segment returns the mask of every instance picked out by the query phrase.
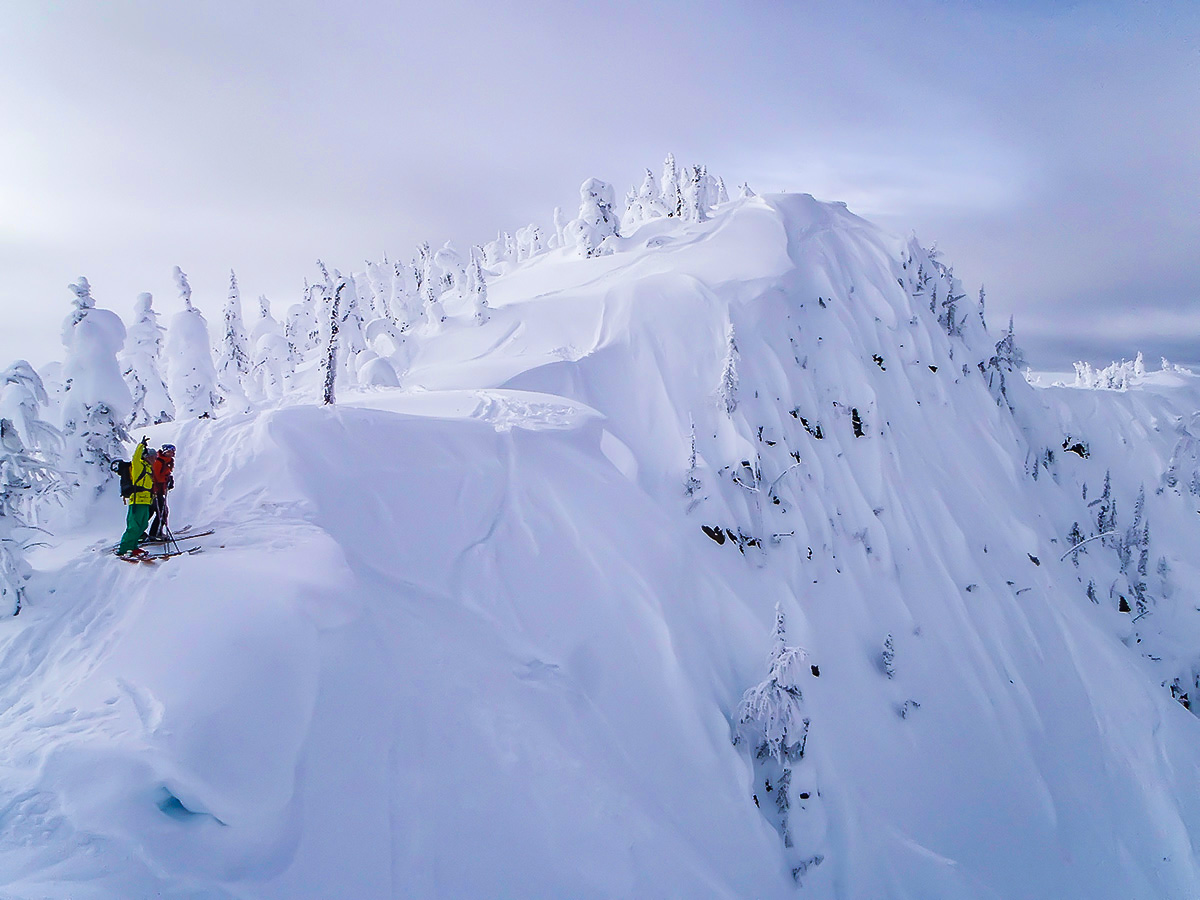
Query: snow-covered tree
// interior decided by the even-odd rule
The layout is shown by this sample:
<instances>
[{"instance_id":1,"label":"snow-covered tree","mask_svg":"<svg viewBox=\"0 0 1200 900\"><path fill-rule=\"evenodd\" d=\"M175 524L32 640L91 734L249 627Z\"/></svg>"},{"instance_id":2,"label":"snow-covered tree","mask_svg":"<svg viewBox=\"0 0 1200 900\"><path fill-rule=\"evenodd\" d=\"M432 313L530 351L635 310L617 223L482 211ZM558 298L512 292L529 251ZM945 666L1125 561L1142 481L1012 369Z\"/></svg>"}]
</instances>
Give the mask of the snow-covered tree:
<instances>
[{"instance_id":1,"label":"snow-covered tree","mask_svg":"<svg viewBox=\"0 0 1200 900\"><path fill-rule=\"evenodd\" d=\"M414 318L408 287L408 282L405 276L405 266L398 261L392 264L391 287L391 316L393 320L401 330L406 330L412 325Z\"/></svg>"},{"instance_id":2,"label":"snow-covered tree","mask_svg":"<svg viewBox=\"0 0 1200 900\"><path fill-rule=\"evenodd\" d=\"M560 248L566 246L568 225L561 207L557 206L553 210L552 223L554 231L554 236L550 246L553 248Z\"/></svg>"},{"instance_id":3,"label":"snow-covered tree","mask_svg":"<svg viewBox=\"0 0 1200 900\"><path fill-rule=\"evenodd\" d=\"M680 217L683 213L683 197L681 189L679 174L674 154L668 153L664 162L664 169L660 184L660 201L668 217Z\"/></svg>"},{"instance_id":4,"label":"snow-covered tree","mask_svg":"<svg viewBox=\"0 0 1200 900\"><path fill-rule=\"evenodd\" d=\"M122 375L117 356L125 343L126 331L121 319L112 311L95 307L85 279L80 279L80 283L70 287L75 295L74 307L64 324L63 334L67 351L63 369L65 389L62 410L62 428L66 443L65 465L76 477L79 485L99 491L108 480L112 461L121 457L128 435L124 427L132 410L132 397Z\"/></svg>"},{"instance_id":5,"label":"snow-covered tree","mask_svg":"<svg viewBox=\"0 0 1200 900\"><path fill-rule=\"evenodd\" d=\"M0 615L17 615L24 601L25 588L32 571L25 557L28 535L31 530L34 504L59 489L59 474L38 454L25 446L17 429L9 419L0 417Z\"/></svg>"},{"instance_id":6,"label":"snow-covered tree","mask_svg":"<svg viewBox=\"0 0 1200 900\"><path fill-rule=\"evenodd\" d=\"M646 169L641 185L630 191L625 214L622 220L622 232L627 234L635 229L641 224L652 219L666 216L666 211L661 198L657 180L650 169Z\"/></svg>"},{"instance_id":7,"label":"snow-covered tree","mask_svg":"<svg viewBox=\"0 0 1200 900\"><path fill-rule=\"evenodd\" d=\"M325 376L324 380L323 401L327 406L335 403L336 393L335 387L338 370L338 339L341 295L347 284L343 279L334 291L332 303L329 312L330 319L329 336L324 363Z\"/></svg>"},{"instance_id":8,"label":"snow-covered tree","mask_svg":"<svg viewBox=\"0 0 1200 900\"><path fill-rule=\"evenodd\" d=\"M726 353L720 381L717 390L717 394L723 408L728 415L732 415L739 403L737 398L739 379L737 364L739 353L736 341L734 326L730 323L727 330Z\"/></svg>"},{"instance_id":9,"label":"snow-covered tree","mask_svg":"<svg viewBox=\"0 0 1200 900\"><path fill-rule=\"evenodd\" d=\"M681 213L684 220L690 222L701 222L707 219L707 205L705 178L705 174L701 166L695 165L690 168L686 182L682 189L682 200Z\"/></svg>"},{"instance_id":10,"label":"snow-covered tree","mask_svg":"<svg viewBox=\"0 0 1200 900\"><path fill-rule=\"evenodd\" d=\"M174 420L175 410L162 374L162 351L166 329L159 324L159 316L152 306L152 294L142 292L136 299L133 324L129 327L121 360L123 375L132 395L133 405L130 423L134 428Z\"/></svg>"},{"instance_id":11,"label":"snow-covered tree","mask_svg":"<svg viewBox=\"0 0 1200 900\"><path fill-rule=\"evenodd\" d=\"M245 382L251 367L249 341L243 321L241 298L235 272L231 269L229 290L223 313L223 329L217 356L217 367L218 383L225 399L231 401L243 398L245 393Z\"/></svg>"},{"instance_id":12,"label":"snow-covered tree","mask_svg":"<svg viewBox=\"0 0 1200 900\"><path fill-rule=\"evenodd\" d=\"M715 204L721 204L728 203L730 199L725 183L722 178L718 176L717 180L716 197Z\"/></svg>"},{"instance_id":13,"label":"snow-covered tree","mask_svg":"<svg viewBox=\"0 0 1200 900\"><path fill-rule=\"evenodd\" d=\"M421 302L425 319L429 330L438 331L446 319L446 315L440 299L442 288L440 274L436 269L433 255L428 244L424 243L419 249L420 274L419 279Z\"/></svg>"},{"instance_id":14,"label":"snow-covered tree","mask_svg":"<svg viewBox=\"0 0 1200 900\"><path fill-rule=\"evenodd\" d=\"M615 196L611 184L592 178L585 181L580 188L581 204L579 214L569 227L578 255L587 258L605 253L605 240L618 234L618 225L613 207Z\"/></svg>"},{"instance_id":15,"label":"snow-covered tree","mask_svg":"<svg viewBox=\"0 0 1200 900\"><path fill-rule=\"evenodd\" d=\"M175 267L174 275L186 308L173 317L168 332L166 348L168 379L178 418L211 417L220 399L217 390L217 377L211 354L209 330L204 315L191 303L191 290L186 276L179 267Z\"/></svg>"},{"instance_id":16,"label":"snow-covered tree","mask_svg":"<svg viewBox=\"0 0 1200 900\"><path fill-rule=\"evenodd\" d=\"M62 449L62 434L48 419L50 399L42 379L26 360L17 360L0 374L0 417L9 419L15 427L24 447L31 451L35 451L48 461L53 463Z\"/></svg>"},{"instance_id":17,"label":"snow-covered tree","mask_svg":"<svg viewBox=\"0 0 1200 900\"><path fill-rule=\"evenodd\" d=\"M757 196L755 192L750 187L747 182L744 182L739 189L739 199L749 199Z\"/></svg>"},{"instance_id":18,"label":"snow-covered tree","mask_svg":"<svg viewBox=\"0 0 1200 900\"><path fill-rule=\"evenodd\" d=\"M472 254L471 266L468 279L468 290L472 313L472 319L478 324L482 324L489 320L490 312L487 297L487 286L479 254Z\"/></svg>"},{"instance_id":19,"label":"snow-covered tree","mask_svg":"<svg viewBox=\"0 0 1200 900\"><path fill-rule=\"evenodd\" d=\"M335 291L340 295L338 329L338 344L343 375L343 383L350 384L356 383L361 354L368 349L366 325L354 279L334 270Z\"/></svg>"},{"instance_id":20,"label":"snow-covered tree","mask_svg":"<svg viewBox=\"0 0 1200 900\"><path fill-rule=\"evenodd\" d=\"M747 746L751 752L755 769L756 802L769 820L774 822L788 848L793 846L790 816L792 804L792 775L794 766L803 758L809 730L809 719L803 715L800 681L805 671L806 650L786 644L785 614L777 603L773 643L768 665L768 678L746 691L737 709L737 722L734 744ZM772 794L775 802L764 809Z\"/></svg>"},{"instance_id":21,"label":"snow-covered tree","mask_svg":"<svg viewBox=\"0 0 1200 900\"><path fill-rule=\"evenodd\" d=\"M253 365L246 386L255 399L277 400L283 397L290 384L295 365L293 349L282 328L272 314L269 299L264 295L259 296L259 315L252 331Z\"/></svg>"},{"instance_id":22,"label":"snow-covered tree","mask_svg":"<svg viewBox=\"0 0 1200 900\"><path fill-rule=\"evenodd\" d=\"M995 344L995 353L988 360L985 367L989 388L998 404L1002 402L1011 404L1008 397L1008 385L1010 377L1025 365L1023 351L1015 344L1014 325L1011 315L1007 333Z\"/></svg>"},{"instance_id":23,"label":"snow-covered tree","mask_svg":"<svg viewBox=\"0 0 1200 900\"><path fill-rule=\"evenodd\" d=\"M688 513L704 498L697 496L703 488L703 483L698 476L698 460L695 423L693 419L690 423L690 449L688 470L684 485L685 496L689 499Z\"/></svg>"}]
</instances>

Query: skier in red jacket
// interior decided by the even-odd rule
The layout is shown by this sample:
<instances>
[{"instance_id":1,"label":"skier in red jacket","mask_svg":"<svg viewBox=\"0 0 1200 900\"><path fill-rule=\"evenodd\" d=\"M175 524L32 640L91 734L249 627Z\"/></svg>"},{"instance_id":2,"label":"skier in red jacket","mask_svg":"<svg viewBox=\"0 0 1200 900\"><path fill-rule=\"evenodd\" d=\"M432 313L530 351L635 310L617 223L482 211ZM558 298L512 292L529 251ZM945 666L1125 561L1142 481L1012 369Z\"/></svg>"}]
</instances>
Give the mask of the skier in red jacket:
<instances>
[{"instance_id":1,"label":"skier in red jacket","mask_svg":"<svg viewBox=\"0 0 1200 900\"><path fill-rule=\"evenodd\" d=\"M169 537L167 492L174 487L173 472L175 449L174 444L164 444L158 453L152 465L153 484L152 491L152 511L153 518L149 530L149 538L154 541Z\"/></svg>"}]
</instances>

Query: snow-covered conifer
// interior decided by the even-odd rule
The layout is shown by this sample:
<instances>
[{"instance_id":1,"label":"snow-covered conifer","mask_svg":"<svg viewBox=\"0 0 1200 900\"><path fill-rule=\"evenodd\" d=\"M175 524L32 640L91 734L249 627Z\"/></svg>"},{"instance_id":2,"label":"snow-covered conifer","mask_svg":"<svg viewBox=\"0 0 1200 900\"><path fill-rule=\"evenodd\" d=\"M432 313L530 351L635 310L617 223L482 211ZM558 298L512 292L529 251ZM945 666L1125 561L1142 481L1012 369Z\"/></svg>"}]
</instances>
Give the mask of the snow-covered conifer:
<instances>
[{"instance_id":1,"label":"snow-covered conifer","mask_svg":"<svg viewBox=\"0 0 1200 900\"><path fill-rule=\"evenodd\" d=\"M123 375L132 395L133 407L130 420L132 426L138 427L170 421L174 418L175 410L162 374L162 350L166 329L159 324L159 316L152 306L152 294L140 293L135 304L134 321L128 330L121 360Z\"/></svg>"},{"instance_id":2,"label":"snow-covered conifer","mask_svg":"<svg viewBox=\"0 0 1200 900\"><path fill-rule=\"evenodd\" d=\"M323 402L327 405L335 404L336 394L335 388L338 369L338 339L341 295L347 285L346 281L342 279L334 290L332 302L329 309L330 322L329 327L329 337L325 355L324 368L325 373L323 395Z\"/></svg>"},{"instance_id":3,"label":"snow-covered conifer","mask_svg":"<svg viewBox=\"0 0 1200 900\"><path fill-rule=\"evenodd\" d=\"M67 318L63 330L67 353L63 369L65 389L62 410L62 420L67 452L65 464L77 477L79 484L99 491L111 476L110 465L123 454L123 444L129 439L124 427L132 410L132 398L116 358L125 343L126 331L121 319L112 311L95 307L84 279L71 287L75 298L75 307Z\"/></svg>"},{"instance_id":4,"label":"snow-covered conifer","mask_svg":"<svg viewBox=\"0 0 1200 900\"><path fill-rule=\"evenodd\" d=\"M368 347L366 327L354 279L334 270L335 291L340 293L340 304L338 345L344 378L344 383L352 384L356 382L360 356Z\"/></svg>"},{"instance_id":5,"label":"snow-covered conifer","mask_svg":"<svg viewBox=\"0 0 1200 900\"><path fill-rule=\"evenodd\" d=\"M400 330L405 330L411 325L413 318L407 280L405 276L405 267L401 262L397 261L392 264L391 281L390 310L392 319Z\"/></svg>"},{"instance_id":6,"label":"snow-covered conifer","mask_svg":"<svg viewBox=\"0 0 1200 900\"><path fill-rule=\"evenodd\" d=\"M717 181L716 204L723 204L729 202L729 195L725 183L722 178L718 176Z\"/></svg>"},{"instance_id":7,"label":"snow-covered conifer","mask_svg":"<svg viewBox=\"0 0 1200 900\"><path fill-rule=\"evenodd\" d=\"M0 417L0 615L17 615L24 601L26 584L32 571L25 557L27 533L32 523L34 503L60 488L58 473L46 461L23 443L17 429L9 419Z\"/></svg>"},{"instance_id":8,"label":"snow-covered conifer","mask_svg":"<svg viewBox=\"0 0 1200 900\"><path fill-rule=\"evenodd\" d=\"M440 300L442 287L440 273L436 271L433 255L427 243L420 248L421 275L419 280L423 313L429 329L435 331L440 329L446 318L445 312ZM505 239L509 238L506 232Z\"/></svg>"},{"instance_id":9,"label":"snow-covered conifer","mask_svg":"<svg viewBox=\"0 0 1200 900\"><path fill-rule=\"evenodd\" d=\"M673 154L668 153L664 162L664 168L660 186L660 201L668 217L680 217L683 212L683 199L677 165Z\"/></svg>"},{"instance_id":10,"label":"snow-covered conifer","mask_svg":"<svg viewBox=\"0 0 1200 900\"><path fill-rule=\"evenodd\" d=\"M484 324L490 318L490 311L487 299L487 286L479 254L472 254L471 268L469 279L470 300L473 320L478 324Z\"/></svg>"},{"instance_id":11,"label":"snow-covered conifer","mask_svg":"<svg viewBox=\"0 0 1200 900\"><path fill-rule=\"evenodd\" d=\"M167 335L166 349L168 378L171 396L175 404L177 418L211 417L219 401L216 370L212 359L209 330L204 315L191 303L191 290L186 276L178 266L173 270L186 308L173 317Z\"/></svg>"},{"instance_id":12,"label":"snow-covered conifer","mask_svg":"<svg viewBox=\"0 0 1200 900\"><path fill-rule=\"evenodd\" d=\"M278 400L285 394L295 367L295 352L283 329L272 314L270 302L265 295L259 295L259 315L250 336L253 354L251 371L247 381L247 391L255 399Z\"/></svg>"},{"instance_id":13,"label":"snow-covered conifer","mask_svg":"<svg viewBox=\"0 0 1200 900\"><path fill-rule=\"evenodd\" d=\"M686 181L682 189L682 218L689 222L703 222L707 217L704 193L704 174L701 166L695 165L688 170Z\"/></svg>"},{"instance_id":14,"label":"snow-covered conifer","mask_svg":"<svg viewBox=\"0 0 1200 900\"><path fill-rule=\"evenodd\" d=\"M565 216L561 207L556 206L553 212L552 221L552 225L554 229L554 235L550 246L553 248L560 248L566 245L567 223Z\"/></svg>"},{"instance_id":15,"label":"snow-covered conifer","mask_svg":"<svg viewBox=\"0 0 1200 900\"><path fill-rule=\"evenodd\" d=\"M749 187L748 182L744 182L739 189L739 199L749 199L757 196L755 192Z\"/></svg>"},{"instance_id":16,"label":"snow-covered conifer","mask_svg":"<svg viewBox=\"0 0 1200 900\"><path fill-rule=\"evenodd\" d=\"M231 269L229 290L223 314L224 326L217 356L218 383L227 401L244 396L244 383L251 367L248 338L243 320L240 293L235 272Z\"/></svg>"},{"instance_id":17,"label":"snow-covered conifer","mask_svg":"<svg viewBox=\"0 0 1200 900\"><path fill-rule=\"evenodd\" d=\"M615 196L612 186L598 179L592 178L585 181L580 188L581 205L578 217L571 224L570 229L573 235L577 252L585 258L595 256L604 252L604 242L610 237L618 234L618 225L613 207Z\"/></svg>"},{"instance_id":18,"label":"snow-covered conifer","mask_svg":"<svg viewBox=\"0 0 1200 900\"><path fill-rule=\"evenodd\" d=\"M773 820L788 848L793 846L790 818L793 769L804 757L810 722L803 714L800 681L805 670L806 650L786 644L785 620L781 605L777 604L773 644L768 664L770 673L764 681L746 691L737 709L737 721L734 744L749 746L755 768L756 803L760 794L765 801L772 792L775 796L774 809L760 807L769 820Z\"/></svg>"},{"instance_id":19,"label":"snow-covered conifer","mask_svg":"<svg viewBox=\"0 0 1200 900\"><path fill-rule=\"evenodd\" d=\"M0 374L0 417L9 419L15 427L24 447L31 452L36 452L49 462L54 463L62 447L62 436L60 431L46 419L50 400L43 381L34 368L25 360L17 360Z\"/></svg>"},{"instance_id":20,"label":"snow-covered conifer","mask_svg":"<svg viewBox=\"0 0 1200 900\"><path fill-rule=\"evenodd\" d=\"M717 392L722 407L728 415L732 415L738 404L738 394L739 377L737 369L737 362L739 354L736 339L734 325L730 323L727 330L726 353L720 381Z\"/></svg>"},{"instance_id":21,"label":"snow-covered conifer","mask_svg":"<svg viewBox=\"0 0 1200 900\"><path fill-rule=\"evenodd\" d=\"M696 496L703 487L703 484L698 476L697 457L696 432L694 419L690 423L690 448L688 472L684 484L685 495L689 498L689 513L702 498Z\"/></svg>"}]
</instances>

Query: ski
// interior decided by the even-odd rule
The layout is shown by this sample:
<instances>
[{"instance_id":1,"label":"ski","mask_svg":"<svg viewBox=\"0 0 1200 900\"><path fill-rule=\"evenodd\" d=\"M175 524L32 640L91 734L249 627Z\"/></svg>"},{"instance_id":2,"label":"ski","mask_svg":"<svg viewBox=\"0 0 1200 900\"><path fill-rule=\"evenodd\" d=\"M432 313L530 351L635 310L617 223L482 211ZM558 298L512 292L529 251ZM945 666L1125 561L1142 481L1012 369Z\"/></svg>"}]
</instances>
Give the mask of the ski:
<instances>
[{"instance_id":1,"label":"ski","mask_svg":"<svg viewBox=\"0 0 1200 900\"><path fill-rule=\"evenodd\" d=\"M183 541L212 535L216 532L213 530L209 530L195 533L187 532L172 532L172 538L145 539L139 543L139 546L156 546L168 544L173 541L177 543ZM98 549L108 552L114 552L120 547L119 543L115 543Z\"/></svg>"},{"instance_id":2,"label":"ski","mask_svg":"<svg viewBox=\"0 0 1200 900\"><path fill-rule=\"evenodd\" d=\"M188 555L194 555L201 552L203 548L199 547L194 547L186 550L173 551L164 553L150 553L140 556L122 556L113 551L113 553L119 560L130 563L139 563L152 565L159 561L179 556Z\"/></svg>"}]
</instances>

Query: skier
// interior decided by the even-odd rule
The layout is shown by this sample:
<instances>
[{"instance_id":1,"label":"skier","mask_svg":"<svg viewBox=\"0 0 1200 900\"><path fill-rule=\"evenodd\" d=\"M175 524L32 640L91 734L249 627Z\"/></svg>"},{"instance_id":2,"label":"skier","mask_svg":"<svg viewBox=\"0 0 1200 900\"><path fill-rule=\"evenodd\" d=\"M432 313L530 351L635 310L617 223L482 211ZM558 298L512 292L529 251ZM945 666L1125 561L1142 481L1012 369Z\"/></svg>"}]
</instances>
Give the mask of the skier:
<instances>
[{"instance_id":1,"label":"skier","mask_svg":"<svg viewBox=\"0 0 1200 900\"><path fill-rule=\"evenodd\" d=\"M152 477L153 481L151 510L153 518L149 528L149 539L158 540L169 536L167 494L174 486L173 471L175 446L169 443L162 446L152 464Z\"/></svg>"},{"instance_id":2,"label":"skier","mask_svg":"<svg viewBox=\"0 0 1200 900\"><path fill-rule=\"evenodd\" d=\"M138 546L146 530L151 511L153 479L152 468L156 453L147 447L147 438L143 437L133 454L130 466L130 479L133 485L133 491L128 500L127 524L118 549L118 555L126 557L142 557L148 554Z\"/></svg>"}]
</instances>

